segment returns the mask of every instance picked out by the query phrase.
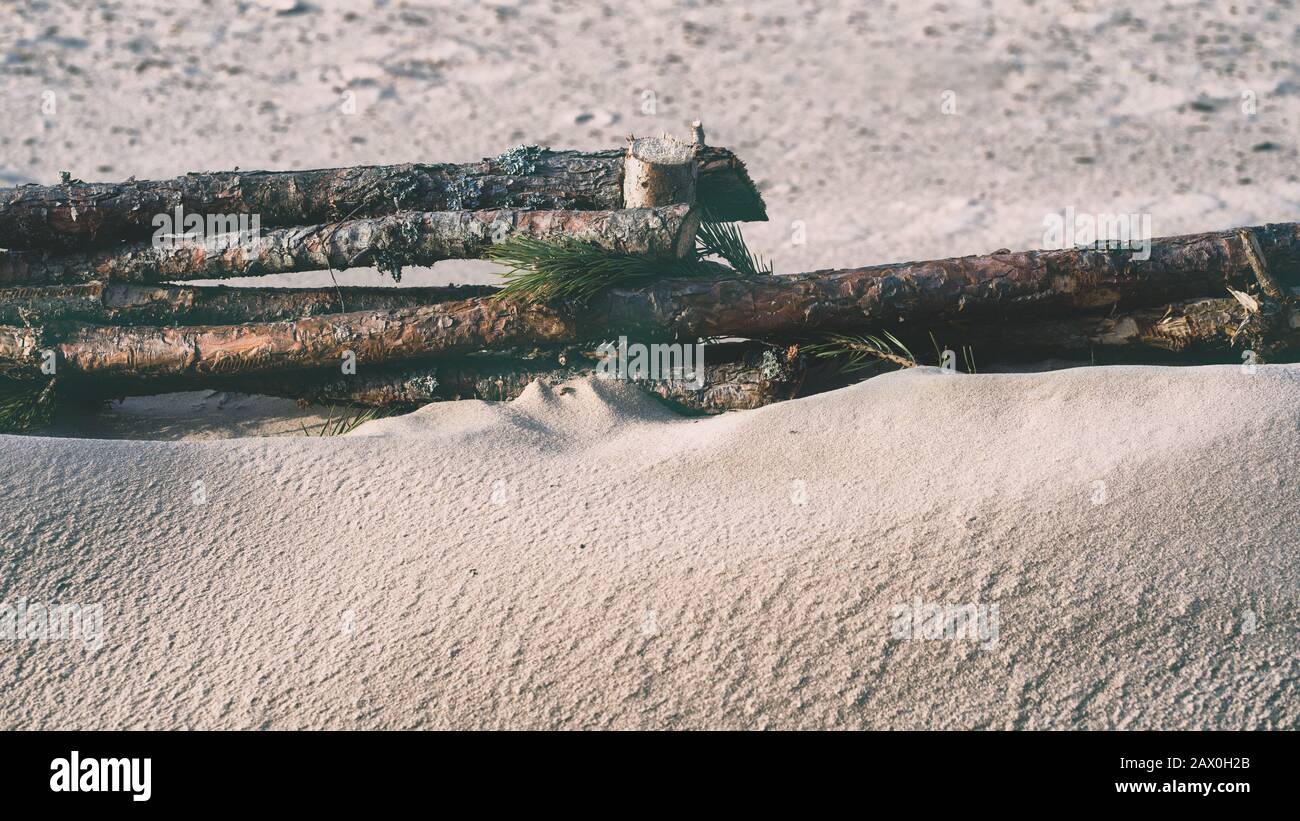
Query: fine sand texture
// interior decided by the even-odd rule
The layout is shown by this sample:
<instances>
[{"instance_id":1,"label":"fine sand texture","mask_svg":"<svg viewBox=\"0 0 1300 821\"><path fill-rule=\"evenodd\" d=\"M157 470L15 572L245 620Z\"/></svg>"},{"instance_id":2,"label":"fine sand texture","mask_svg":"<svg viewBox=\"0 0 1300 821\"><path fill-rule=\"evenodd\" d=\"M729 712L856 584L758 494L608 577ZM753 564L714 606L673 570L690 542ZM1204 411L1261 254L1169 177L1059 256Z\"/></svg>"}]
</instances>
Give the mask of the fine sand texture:
<instances>
[{"instance_id":1,"label":"fine sand texture","mask_svg":"<svg viewBox=\"0 0 1300 821\"><path fill-rule=\"evenodd\" d=\"M449 403L366 425L347 437L155 442L0 437L0 529L6 545L0 594L42 602L103 603L105 631L97 651L80 641L9 642L0 656L0 725L10 728L1296 728L1300 725L1300 643L1297 620L1300 441L1300 369L1087 367L1041 374L959 375L928 368L899 372L821 396L709 419L680 418L625 384L593 380L545 390L536 384L512 404ZM940 636L899 628L899 607L976 606L983 632Z\"/></svg>"}]
</instances>

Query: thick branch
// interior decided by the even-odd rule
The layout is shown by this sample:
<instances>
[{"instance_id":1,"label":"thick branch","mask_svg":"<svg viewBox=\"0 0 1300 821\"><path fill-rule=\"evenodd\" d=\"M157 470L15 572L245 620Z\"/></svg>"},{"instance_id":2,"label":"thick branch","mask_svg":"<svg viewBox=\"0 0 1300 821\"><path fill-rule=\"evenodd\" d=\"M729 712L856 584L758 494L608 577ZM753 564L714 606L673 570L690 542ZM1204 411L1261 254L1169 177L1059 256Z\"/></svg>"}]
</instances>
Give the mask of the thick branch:
<instances>
[{"instance_id":1,"label":"thick branch","mask_svg":"<svg viewBox=\"0 0 1300 821\"><path fill-rule=\"evenodd\" d=\"M1030 320L1090 311L1168 303L1221 292L1225 284L1255 280L1239 233L1222 232L1154 241L1149 261L1134 260L1126 253L1077 250L1004 254L781 277L720 276L663 280L636 287L610 288L586 307L539 306L511 300L483 299L379 312L357 312L282 323L152 329L87 326L74 329L56 345L64 364L71 372L133 375L271 371L336 364L347 350L369 364L511 345L557 343L618 336L652 338L743 337L776 340L831 331L871 330L904 322L928 326L958 320ZM1293 280L1300 260L1300 225L1288 224L1253 229L1268 268L1278 277ZM0 336L0 361L12 362L32 355L18 328Z\"/></svg>"},{"instance_id":2,"label":"thick branch","mask_svg":"<svg viewBox=\"0 0 1300 821\"><path fill-rule=\"evenodd\" d=\"M56 330L0 327L0 364L35 367L41 350L55 350L59 375L97 375L103 378L173 376L271 372L316 367L339 367L346 357L354 356L358 363L369 364L521 344L566 342L576 338L574 324L551 307L485 299L382 311L363 311L273 323L158 328L78 325L47 341L41 337Z\"/></svg>"},{"instance_id":3,"label":"thick branch","mask_svg":"<svg viewBox=\"0 0 1300 821\"><path fill-rule=\"evenodd\" d=\"M1223 295L1225 286L1254 290L1256 281L1246 242L1237 230L1152 240L1149 260L1135 260L1130 252L1076 249L1009 253L816 272L792 276L679 278L610 289L592 301L583 319L622 333L666 333L683 338L733 335L754 338L774 338L831 331L861 331L906 322L1027 320L1129 307L1157 305L1198 297ZM1292 288L1300 278L1300 222L1250 228L1271 273Z\"/></svg>"},{"instance_id":4,"label":"thick branch","mask_svg":"<svg viewBox=\"0 0 1300 821\"><path fill-rule=\"evenodd\" d=\"M142 240L155 233L154 217L182 208L186 214L210 215L258 214L263 228L322 223L356 217L376 217L402 211L448 211L514 208L561 210L610 210L622 208L623 149L585 153L522 147L473 164L415 164L283 172L245 171L190 174L170 180L111 183L72 182L51 186L30 185L0 190L0 249L64 249ZM701 147L699 200L721 220L765 220L762 200L739 160L725 148Z\"/></svg>"},{"instance_id":5,"label":"thick branch","mask_svg":"<svg viewBox=\"0 0 1300 821\"><path fill-rule=\"evenodd\" d=\"M1300 346L1300 309L1266 302L1259 312L1252 312L1233 298L1205 298L1151 308L1133 309L1103 316L1085 316L1023 323L939 328L935 332L940 343L949 346L970 345L976 350L1022 359L1049 354L1103 352L1109 358L1142 357L1159 352L1206 357L1250 349L1264 358L1278 351Z\"/></svg>"},{"instance_id":6,"label":"thick branch","mask_svg":"<svg viewBox=\"0 0 1300 821\"><path fill-rule=\"evenodd\" d=\"M199 382L171 379L128 379L105 382L62 381L59 388L65 395L99 398L154 394L197 387L289 398L304 403L410 408L441 400L466 399L504 401L516 398L529 384L539 379L552 386L570 379L596 375L593 355L570 348L563 357L551 353L529 358L475 355L443 360L361 367L355 375L342 374L338 367L265 376L211 376ZM808 365L796 349L765 355L767 348L751 344L718 344L705 346L705 384L701 389L689 382L658 380L638 381L634 384L683 408L710 413L758 407L798 396Z\"/></svg>"},{"instance_id":7,"label":"thick branch","mask_svg":"<svg viewBox=\"0 0 1300 821\"><path fill-rule=\"evenodd\" d=\"M455 286L408 288L386 287L297 288L234 288L222 286L177 286L95 282L83 284L0 289L0 324L40 324L69 320L112 325L167 325L236 324L284 320L351 311L405 308L490 295L498 289L491 286Z\"/></svg>"},{"instance_id":8,"label":"thick branch","mask_svg":"<svg viewBox=\"0 0 1300 821\"><path fill-rule=\"evenodd\" d=\"M390 216L331 224L279 229L229 246L227 235L169 249L142 242L89 253L55 254L38 251L0 251L0 283L26 284L61 283L96 280L150 283L169 281L236 277L376 265L388 271L404 265L428 265L450 258L481 258L494 243L512 236L536 238L572 237L619 253L681 257L692 250L699 219L689 205L675 205L662 208L609 211L494 211L406 212Z\"/></svg>"}]
</instances>

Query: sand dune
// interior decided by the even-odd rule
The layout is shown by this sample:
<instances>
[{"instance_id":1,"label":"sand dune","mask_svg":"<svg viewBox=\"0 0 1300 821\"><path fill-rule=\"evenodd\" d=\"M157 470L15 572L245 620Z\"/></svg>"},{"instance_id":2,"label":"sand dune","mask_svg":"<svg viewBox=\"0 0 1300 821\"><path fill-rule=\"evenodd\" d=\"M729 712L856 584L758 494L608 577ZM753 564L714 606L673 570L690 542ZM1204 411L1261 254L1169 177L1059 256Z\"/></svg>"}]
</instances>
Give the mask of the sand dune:
<instances>
[{"instance_id":1,"label":"sand dune","mask_svg":"<svg viewBox=\"0 0 1300 821\"><path fill-rule=\"evenodd\" d=\"M1039 374L960 376L924 369L893 374L830 394L710 419L681 419L622 383L582 382L551 390L535 386L513 404L449 403L365 425L349 437L131 443L8 437L0 439L0 527L6 546L0 601L103 603L105 635L97 652L80 641L8 643L0 660L0 716L5 727L454 727L1297 728L1300 724L1296 617L1300 370L1265 366L1252 375L1227 367L1082 369ZM930 639L927 625L900 632L900 605L922 614L931 605L974 605L984 632Z\"/></svg>"}]
</instances>

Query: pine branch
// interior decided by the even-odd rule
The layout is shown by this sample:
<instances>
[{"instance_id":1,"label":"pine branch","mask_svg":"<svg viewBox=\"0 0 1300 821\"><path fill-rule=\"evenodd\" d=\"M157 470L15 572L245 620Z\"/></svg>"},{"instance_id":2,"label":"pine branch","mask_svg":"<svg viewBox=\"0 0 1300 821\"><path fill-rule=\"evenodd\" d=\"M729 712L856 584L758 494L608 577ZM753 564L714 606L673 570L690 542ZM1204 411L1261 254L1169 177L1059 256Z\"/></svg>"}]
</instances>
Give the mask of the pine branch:
<instances>
[{"instance_id":1,"label":"pine branch","mask_svg":"<svg viewBox=\"0 0 1300 821\"><path fill-rule=\"evenodd\" d=\"M544 302L559 298L586 299L608 286L641 279L700 275L710 270L691 257L682 259L612 253L592 244L567 238L552 240L512 237L493 247L488 253L488 258L510 268L504 275L506 283L494 298L521 297L531 301Z\"/></svg>"},{"instance_id":2,"label":"pine branch","mask_svg":"<svg viewBox=\"0 0 1300 821\"><path fill-rule=\"evenodd\" d=\"M738 272L751 276L769 275L773 272L772 264L748 249L738 224L733 222L722 222L714 220L706 211L697 235L697 253L700 257L715 256L724 259Z\"/></svg>"},{"instance_id":3,"label":"pine branch","mask_svg":"<svg viewBox=\"0 0 1300 821\"><path fill-rule=\"evenodd\" d=\"M749 277L772 274L771 264L749 250L737 224L713 220L706 211L696 237L695 255L682 258L672 258L618 253L570 238L541 239L518 236L511 237L489 249L487 259L507 266L506 283L497 298L522 298L542 303L557 298L570 298L584 301L609 285L667 277L696 276L718 271L703 259L712 255L726 260L736 272Z\"/></svg>"},{"instance_id":4,"label":"pine branch","mask_svg":"<svg viewBox=\"0 0 1300 821\"><path fill-rule=\"evenodd\" d=\"M31 380L0 379L0 433L10 433L23 432L46 427L53 423L56 401L53 379L42 384Z\"/></svg>"}]
</instances>

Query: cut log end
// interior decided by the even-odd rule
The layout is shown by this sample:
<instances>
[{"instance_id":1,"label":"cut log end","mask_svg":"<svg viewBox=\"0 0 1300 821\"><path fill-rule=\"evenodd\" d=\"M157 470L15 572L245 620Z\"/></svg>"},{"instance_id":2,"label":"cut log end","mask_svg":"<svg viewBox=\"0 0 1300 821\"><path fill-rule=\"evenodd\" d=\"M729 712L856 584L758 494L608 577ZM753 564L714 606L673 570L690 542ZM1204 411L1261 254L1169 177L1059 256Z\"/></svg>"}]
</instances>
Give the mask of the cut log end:
<instances>
[{"instance_id":1,"label":"cut log end","mask_svg":"<svg viewBox=\"0 0 1300 821\"><path fill-rule=\"evenodd\" d=\"M693 204L696 200L696 146L670 137L635 139L628 146L624 166L623 195L625 208L657 207L680 203Z\"/></svg>"}]
</instances>

